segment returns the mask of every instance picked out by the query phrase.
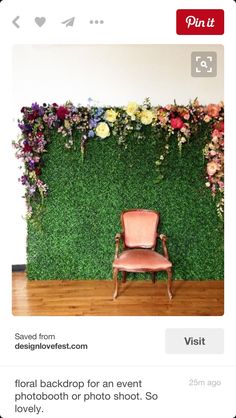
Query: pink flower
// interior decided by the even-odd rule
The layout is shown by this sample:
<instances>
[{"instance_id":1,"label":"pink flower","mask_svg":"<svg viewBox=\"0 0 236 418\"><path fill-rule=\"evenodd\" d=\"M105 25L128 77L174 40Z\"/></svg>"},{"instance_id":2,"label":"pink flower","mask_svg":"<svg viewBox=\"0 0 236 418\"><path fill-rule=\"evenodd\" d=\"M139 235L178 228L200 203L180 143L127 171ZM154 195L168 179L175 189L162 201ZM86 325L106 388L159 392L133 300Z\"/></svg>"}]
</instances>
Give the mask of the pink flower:
<instances>
[{"instance_id":1,"label":"pink flower","mask_svg":"<svg viewBox=\"0 0 236 418\"><path fill-rule=\"evenodd\" d=\"M214 129L213 133L212 131L212 138L217 137L217 138L221 136L221 132L217 129Z\"/></svg>"},{"instance_id":2,"label":"pink flower","mask_svg":"<svg viewBox=\"0 0 236 418\"><path fill-rule=\"evenodd\" d=\"M184 113L183 117L185 120L189 120L190 119L190 115L189 112L185 112L187 113Z\"/></svg>"},{"instance_id":3,"label":"pink flower","mask_svg":"<svg viewBox=\"0 0 236 418\"><path fill-rule=\"evenodd\" d=\"M179 111L179 115L185 120L189 120L190 118L190 114L188 110L189 109L183 108L181 109L180 107Z\"/></svg>"},{"instance_id":4,"label":"pink flower","mask_svg":"<svg viewBox=\"0 0 236 418\"><path fill-rule=\"evenodd\" d=\"M172 118L171 121L171 127L174 129L180 129L182 128L184 124L181 118L177 117L176 118Z\"/></svg>"},{"instance_id":5,"label":"pink flower","mask_svg":"<svg viewBox=\"0 0 236 418\"><path fill-rule=\"evenodd\" d=\"M216 155L216 151L212 150L210 152L210 156L215 156Z\"/></svg>"}]
</instances>

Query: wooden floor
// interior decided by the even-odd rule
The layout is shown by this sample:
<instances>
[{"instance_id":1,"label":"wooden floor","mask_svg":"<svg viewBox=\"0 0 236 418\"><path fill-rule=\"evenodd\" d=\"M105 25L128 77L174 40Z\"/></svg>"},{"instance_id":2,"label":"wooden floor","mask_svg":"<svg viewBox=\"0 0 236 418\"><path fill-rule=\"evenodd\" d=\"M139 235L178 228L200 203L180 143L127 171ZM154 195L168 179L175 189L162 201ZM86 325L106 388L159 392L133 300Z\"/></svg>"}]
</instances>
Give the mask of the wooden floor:
<instances>
[{"instance_id":1,"label":"wooden floor","mask_svg":"<svg viewBox=\"0 0 236 418\"><path fill-rule=\"evenodd\" d=\"M224 311L224 286L223 281L174 281L173 286L174 299L169 303L166 290L166 283L162 281L155 284L151 281L130 281L125 284L120 284L119 291L119 296L114 302L112 298L113 286L112 281L100 280L77 280L28 281L24 273L13 273L13 290L12 295L13 299L12 303L14 315L29 316L81 316L85 315L104 316L174 316L191 316L195 315L208 316L214 316L223 315Z\"/></svg>"}]
</instances>

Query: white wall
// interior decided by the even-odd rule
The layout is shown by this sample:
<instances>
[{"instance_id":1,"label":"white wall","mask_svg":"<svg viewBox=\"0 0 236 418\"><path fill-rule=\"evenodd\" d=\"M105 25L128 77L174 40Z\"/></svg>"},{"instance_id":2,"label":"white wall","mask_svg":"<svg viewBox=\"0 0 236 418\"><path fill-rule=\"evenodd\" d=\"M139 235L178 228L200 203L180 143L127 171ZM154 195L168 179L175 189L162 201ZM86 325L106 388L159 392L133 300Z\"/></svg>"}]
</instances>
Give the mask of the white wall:
<instances>
[{"instance_id":1,"label":"white wall","mask_svg":"<svg viewBox=\"0 0 236 418\"><path fill-rule=\"evenodd\" d=\"M86 104L90 97L102 104L115 105L123 105L132 100L142 102L144 98L150 97L153 104L163 104L173 103L174 98L178 104L187 104L189 100L197 97L201 103L216 103L223 99L223 47L219 45L138 45L116 46L106 45L98 46L90 45L86 46L82 45L18 45L13 48L13 68L12 72L13 104L13 134L18 135L17 120L20 115L20 110L23 105L29 105L33 102L41 103L45 102L62 104L69 99L76 104ZM15 239L12 245L12 264L23 264L26 260L26 225L22 217L25 210L24 200L20 198L24 192L23 188L17 181L20 174L18 169L19 163L12 157L11 165L13 178L12 185L13 206L15 209L12 228L15 232ZM216 51L218 56L218 76L213 78L191 78L191 51Z\"/></svg>"},{"instance_id":2,"label":"white wall","mask_svg":"<svg viewBox=\"0 0 236 418\"><path fill-rule=\"evenodd\" d=\"M53 101L63 102L69 99L76 103L80 102L85 104L90 96L104 104L111 104L122 105L131 100L141 101L148 95L154 103L167 104L175 99L179 103L186 103L197 96L202 103L220 101L223 96L223 46L210 46L170 45L98 46L78 46L74 45L66 46L15 46L13 53L13 82L14 98L17 112L21 104L30 104L34 99L40 102ZM191 78L191 51L210 50L217 51L219 65L217 77L209 78Z\"/></svg>"}]
</instances>

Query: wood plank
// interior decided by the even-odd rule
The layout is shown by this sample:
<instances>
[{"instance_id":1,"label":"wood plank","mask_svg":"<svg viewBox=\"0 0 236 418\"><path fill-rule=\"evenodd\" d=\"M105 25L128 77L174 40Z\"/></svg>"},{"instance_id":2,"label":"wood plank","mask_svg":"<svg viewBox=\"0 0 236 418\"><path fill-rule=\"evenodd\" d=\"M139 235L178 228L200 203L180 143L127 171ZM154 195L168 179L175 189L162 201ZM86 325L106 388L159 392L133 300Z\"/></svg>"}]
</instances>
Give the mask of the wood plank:
<instances>
[{"instance_id":1,"label":"wood plank","mask_svg":"<svg viewBox=\"0 0 236 418\"><path fill-rule=\"evenodd\" d=\"M14 315L25 316L88 316L171 316L218 316L224 314L224 282L216 280L196 281L190 280L186 281L182 280L174 281L173 286L174 297L172 301L168 300L165 281L157 281L154 285L151 281L130 281L119 286L119 296L114 302L112 298L113 286L112 280L67 280L29 281L23 272L12 274L12 310Z\"/></svg>"}]
</instances>

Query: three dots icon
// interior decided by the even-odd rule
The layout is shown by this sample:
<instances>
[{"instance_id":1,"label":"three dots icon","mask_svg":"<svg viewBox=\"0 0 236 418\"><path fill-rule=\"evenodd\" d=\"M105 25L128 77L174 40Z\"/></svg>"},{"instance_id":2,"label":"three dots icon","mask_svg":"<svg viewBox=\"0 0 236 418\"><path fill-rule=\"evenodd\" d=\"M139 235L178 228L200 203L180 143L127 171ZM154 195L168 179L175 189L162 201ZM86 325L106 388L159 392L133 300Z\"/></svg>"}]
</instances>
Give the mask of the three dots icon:
<instances>
[{"instance_id":1,"label":"three dots icon","mask_svg":"<svg viewBox=\"0 0 236 418\"><path fill-rule=\"evenodd\" d=\"M92 24L96 24L94 25L100 24L104 24L104 21L102 20L90 20L91 21L88 23Z\"/></svg>"}]
</instances>

